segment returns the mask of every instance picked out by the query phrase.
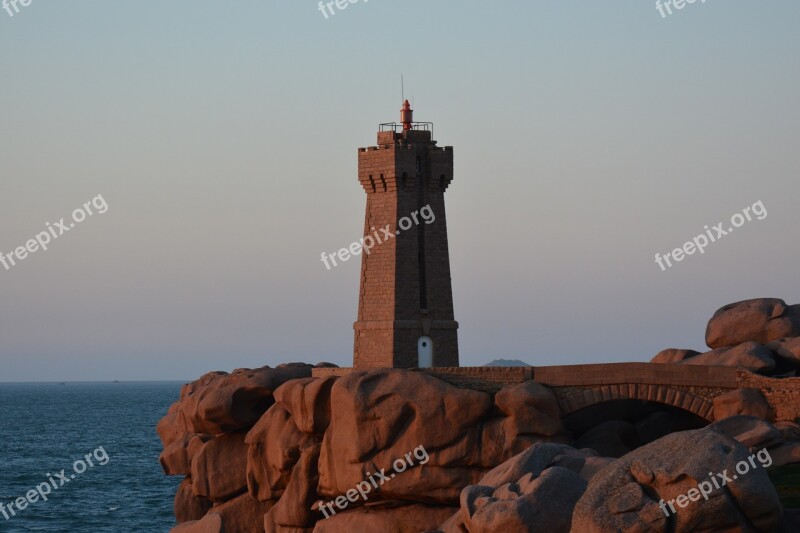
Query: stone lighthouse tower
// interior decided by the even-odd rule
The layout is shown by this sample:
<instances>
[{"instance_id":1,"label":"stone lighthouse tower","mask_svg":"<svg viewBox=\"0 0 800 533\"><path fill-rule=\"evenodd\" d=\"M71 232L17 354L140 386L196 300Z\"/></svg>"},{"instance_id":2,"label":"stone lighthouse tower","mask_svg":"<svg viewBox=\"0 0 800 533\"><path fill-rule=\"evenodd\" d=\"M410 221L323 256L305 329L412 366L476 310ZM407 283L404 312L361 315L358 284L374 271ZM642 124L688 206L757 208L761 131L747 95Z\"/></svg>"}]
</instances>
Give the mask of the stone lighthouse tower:
<instances>
[{"instance_id":1,"label":"stone lighthouse tower","mask_svg":"<svg viewBox=\"0 0 800 533\"><path fill-rule=\"evenodd\" d=\"M374 236L376 243L368 253L364 250L362 257L358 318L354 325L354 368L373 368L454 367L459 365L457 335L458 324L454 319L444 195L453 178L453 147L438 147L432 136L432 123L413 122L413 112L407 99L401 109L401 123L380 124L376 146L358 149L359 180L367 194L364 236Z\"/></svg>"}]
</instances>

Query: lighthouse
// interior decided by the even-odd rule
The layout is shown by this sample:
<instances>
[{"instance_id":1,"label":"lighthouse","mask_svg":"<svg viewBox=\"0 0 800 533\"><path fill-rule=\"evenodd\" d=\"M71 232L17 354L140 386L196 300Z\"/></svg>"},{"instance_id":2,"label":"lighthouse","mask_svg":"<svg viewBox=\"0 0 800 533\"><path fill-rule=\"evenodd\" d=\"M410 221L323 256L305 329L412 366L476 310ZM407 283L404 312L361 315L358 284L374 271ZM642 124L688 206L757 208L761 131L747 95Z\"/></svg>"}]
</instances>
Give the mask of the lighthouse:
<instances>
[{"instance_id":1,"label":"lighthouse","mask_svg":"<svg viewBox=\"0 0 800 533\"><path fill-rule=\"evenodd\" d=\"M453 147L438 147L433 137L433 123L414 122L411 104L405 99L400 112L400 123L380 123L376 145L358 149L358 178L367 196L364 235L372 234L381 228L388 228L387 238L362 255L360 289L357 320L354 325L354 368L414 368L459 366L457 334L458 325L454 316L444 195L453 178ZM403 229L399 222L425 208L436 216L431 224L421 223Z\"/></svg>"}]
</instances>

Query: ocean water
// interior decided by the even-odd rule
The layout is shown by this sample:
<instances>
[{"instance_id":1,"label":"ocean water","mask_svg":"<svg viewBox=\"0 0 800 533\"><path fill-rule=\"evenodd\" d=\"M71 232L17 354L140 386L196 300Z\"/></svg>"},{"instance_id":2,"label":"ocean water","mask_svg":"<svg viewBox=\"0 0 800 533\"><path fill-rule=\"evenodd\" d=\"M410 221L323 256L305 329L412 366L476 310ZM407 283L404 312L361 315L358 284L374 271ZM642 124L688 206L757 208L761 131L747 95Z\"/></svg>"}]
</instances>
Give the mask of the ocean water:
<instances>
[{"instance_id":1,"label":"ocean water","mask_svg":"<svg viewBox=\"0 0 800 533\"><path fill-rule=\"evenodd\" d=\"M158 383L94 383L0 384L0 505L0 532L91 532L95 533L166 532L174 525L173 500L180 478L164 476L158 461L161 445L155 430L156 424L179 395L182 382ZM15 517L7 510L10 503L38 487L48 498L47 502L41 499L21 510L14 506ZM67 482L57 476L63 470Z\"/></svg>"}]
</instances>

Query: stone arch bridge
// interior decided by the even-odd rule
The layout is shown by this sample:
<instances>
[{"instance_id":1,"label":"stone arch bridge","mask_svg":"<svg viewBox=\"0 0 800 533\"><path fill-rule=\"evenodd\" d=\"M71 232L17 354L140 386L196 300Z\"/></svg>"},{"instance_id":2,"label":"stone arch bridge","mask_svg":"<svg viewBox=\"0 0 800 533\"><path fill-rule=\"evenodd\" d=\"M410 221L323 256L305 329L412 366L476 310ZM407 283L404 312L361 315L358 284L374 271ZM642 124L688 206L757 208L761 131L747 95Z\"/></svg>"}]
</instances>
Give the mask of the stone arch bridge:
<instances>
[{"instance_id":1,"label":"stone arch bridge","mask_svg":"<svg viewBox=\"0 0 800 533\"><path fill-rule=\"evenodd\" d=\"M537 368L534 373L534 380L552 388L558 400L563 416L567 416L587 407L616 400L642 400L674 407L690 412L708 421L713 421L713 401L715 397L738 388L738 370L732 367L688 366L637 363L624 364L563 366Z\"/></svg>"},{"instance_id":2,"label":"stone arch bridge","mask_svg":"<svg viewBox=\"0 0 800 533\"><path fill-rule=\"evenodd\" d=\"M618 400L642 400L675 407L692 413L710 422L714 420L713 401L719 395L741 388L759 388L776 413L776 420L794 420L800 418L800 378L771 378L733 367L642 363L612 363L579 365L536 367L469 367L418 369L456 386L494 392L506 385L532 380L547 386L554 391L564 417L591 406Z\"/></svg>"}]
</instances>

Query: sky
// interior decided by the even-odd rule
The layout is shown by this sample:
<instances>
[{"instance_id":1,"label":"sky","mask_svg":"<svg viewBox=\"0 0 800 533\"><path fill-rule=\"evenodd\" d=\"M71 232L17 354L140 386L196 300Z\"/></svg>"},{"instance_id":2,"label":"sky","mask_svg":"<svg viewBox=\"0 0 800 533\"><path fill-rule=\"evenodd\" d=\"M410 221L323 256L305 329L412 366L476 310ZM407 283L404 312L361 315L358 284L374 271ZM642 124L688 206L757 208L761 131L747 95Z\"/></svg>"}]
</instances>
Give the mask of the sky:
<instances>
[{"instance_id":1,"label":"sky","mask_svg":"<svg viewBox=\"0 0 800 533\"><path fill-rule=\"evenodd\" d=\"M51 227L58 237L8 269L0 265L0 381L193 380L206 372L300 361L351 366L360 270L358 258L328 271L319 258L360 238L366 197L357 179L357 148L374 144L378 124L399 119L401 72L418 121L432 121L439 146L454 146L456 176L446 195L452 281L462 366L481 365L498 358L519 359L534 365L645 361L668 346L703 350L706 322L721 305L745 299L770 296L799 304L797 225L800 68L799 2L699 1L662 18L652 1L599 2L427 0L357 2L325 18L314 0L119 2L35 0L12 17L0 10L0 253L8 254ZM765 214L663 271L654 260L711 228L761 201ZM94 212L61 236L56 223L79 208Z\"/></svg>"}]
</instances>

